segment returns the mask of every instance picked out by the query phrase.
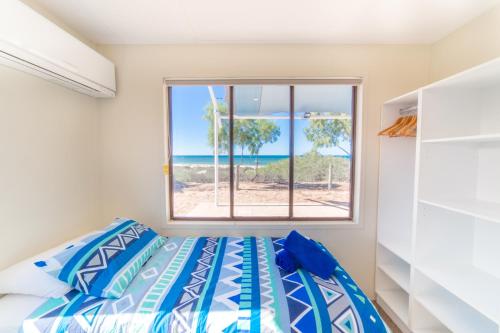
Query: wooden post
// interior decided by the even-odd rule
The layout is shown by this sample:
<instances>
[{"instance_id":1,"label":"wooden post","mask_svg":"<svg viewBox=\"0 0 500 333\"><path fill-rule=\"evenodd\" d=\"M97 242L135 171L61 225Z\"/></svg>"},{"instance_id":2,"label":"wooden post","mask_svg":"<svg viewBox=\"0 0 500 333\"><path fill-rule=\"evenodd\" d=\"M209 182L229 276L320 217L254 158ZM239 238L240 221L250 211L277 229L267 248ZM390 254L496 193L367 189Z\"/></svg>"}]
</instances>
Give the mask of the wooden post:
<instances>
[{"instance_id":1,"label":"wooden post","mask_svg":"<svg viewBox=\"0 0 500 333\"><path fill-rule=\"evenodd\" d=\"M235 178L235 190L239 190L239 179L240 171L240 167L239 163L236 167Z\"/></svg>"},{"instance_id":2,"label":"wooden post","mask_svg":"<svg viewBox=\"0 0 500 333\"><path fill-rule=\"evenodd\" d=\"M219 192L218 188L219 182L219 151L218 146L219 142L218 138L219 130L220 115L219 117L218 107L215 95L212 86L207 86L210 95L213 107L213 124L214 132L213 136L214 144L214 197L215 205L218 206L218 200Z\"/></svg>"},{"instance_id":3,"label":"wooden post","mask_svg":"<svg viewBox=\"0 0 500 333\"><path fill-rule=\"evenodd\" d=\"M328 190L331 190L332 184L332 166L333 165L329 164L328 171Z\"/></svg>"}]
</instances>

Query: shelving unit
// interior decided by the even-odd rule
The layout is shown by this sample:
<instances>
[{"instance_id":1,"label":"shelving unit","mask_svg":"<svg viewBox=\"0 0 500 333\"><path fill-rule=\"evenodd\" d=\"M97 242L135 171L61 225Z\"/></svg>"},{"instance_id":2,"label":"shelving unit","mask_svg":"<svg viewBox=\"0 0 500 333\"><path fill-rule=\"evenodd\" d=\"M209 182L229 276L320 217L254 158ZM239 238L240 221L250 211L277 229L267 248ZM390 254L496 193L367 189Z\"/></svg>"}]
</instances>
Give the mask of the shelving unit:
<instances>
[{"instance_id":1,"label":"shelving unit","mask_svg":"<svg viewBox=\"0 0 500 333\"><path fill-rule=\"evenodd\" d=\"M377 300L395 323L405 332L432 333L465 332L500 333L500 58L391 100L384 104L381 128L389 127L399 116L399 110L414 104L418 110L418 130L416 138L381 138L380 159L378 231L376 286Z\"/></svg>"},{"instance_id":2,"label":"shelving unit","mask_svg":"<svg viewBox=\"0 0 500 333\"><path fill-rule=\"evenodd\" d=\"M449 199L439 199L435 201L419 200L420 203L436 207L474 217L481 219L487 220L493 222L500 223L500 208L497 204L479 200L471 200Z\"/></svg>"},{"instance_id":3,"label":"shelving unit","mask_svg":"<svg viewBox=\"0 0 500 333\"><path fill-rule=\"evenodd\" d=\"M457 137L451 137L436 139L432 139L422 140L422 143L428 144L429 143L457 143L461 144L466 143L477 144L493 142L497 142L500 143L500 134L488 134L484 135L477 135Z\"/></svg>"},{"instance_id":4,"label":"shelving unit","mask_svg":"<svg viewBox=\"0 0 500 333\"><path fill-rule=\"evenodd\" d=\"M382 136L381 140L380 155L378 230L376 285L377 301L394 322L405 332L410 332L409 325L409 306L412 229L414 194L416 143L416 139L408 137L396 140ZM385 103L382 118L382 128L390 127L400 115L399 110L417 104L419 92L415 91Z\"/></svg>"}]
</instances>

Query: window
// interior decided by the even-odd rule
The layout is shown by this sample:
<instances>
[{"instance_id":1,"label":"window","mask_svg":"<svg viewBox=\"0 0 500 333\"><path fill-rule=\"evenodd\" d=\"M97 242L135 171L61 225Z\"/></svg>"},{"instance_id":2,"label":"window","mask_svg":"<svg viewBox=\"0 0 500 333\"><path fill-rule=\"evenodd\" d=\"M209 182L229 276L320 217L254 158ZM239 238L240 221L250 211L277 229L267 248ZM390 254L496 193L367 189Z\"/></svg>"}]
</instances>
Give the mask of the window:
<instances>
[{"instance_id":1,"label":"window","mask_svg":"<svg viewBox=\"0 0 500 333\"><path fill-rule=\"evenodd\" d=\"M242 80L233 82L204 82L178 81L168 82L168 146L169 180L168 184L170 219L177 220L350 220L353 215L354 170L357 86L351 82L343 83L315 80L287 83L248 82Z\"/></svg>"}]
</instances>

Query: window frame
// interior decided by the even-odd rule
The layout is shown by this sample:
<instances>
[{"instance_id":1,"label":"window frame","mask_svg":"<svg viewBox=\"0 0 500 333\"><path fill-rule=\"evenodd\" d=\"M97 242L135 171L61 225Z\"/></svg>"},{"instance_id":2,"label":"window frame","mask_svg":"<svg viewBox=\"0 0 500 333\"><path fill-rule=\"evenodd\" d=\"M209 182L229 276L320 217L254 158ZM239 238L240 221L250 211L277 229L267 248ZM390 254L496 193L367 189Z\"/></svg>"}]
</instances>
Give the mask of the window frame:
<instances>
[{"instance_id":1,"label":"window frame","mask_svg":"<svg viewBox=\"0 0 500 333\"><path fill-rule=\"evenodd\" d=\"M303 78L295 79L281 78L261 79L257 78L237 79L226 78L216 79L169 78L163 79L163 100L165 131L165 163L164 172L167 180L166 191L168 205L167 210L167 218L169 222L221 222L225 223L232 222L255 222L260 223L271 222L316 222L320 223L331 222L347 222L352 225L358 224L357 217L360 197L359 192L359 164L361 158L358 147L360 120L359 113L361 109L361 103L362 79L357 77L350 78ZM350 178L350 192L349 215L345 217L299 217L293 216L294 172L294 155L295 97L294 90L297 85L352 85L351 103L352 109L351 157ZM230 215L225 217L191 217L175 216L174 212L173 171L173 161L172 146L173 142L172 121L172 86L203 86L205 85L226 85L229 89L229 169ZM289 211L288 216L234 216L234 146L233 142L234 108L234 85L287 85L290 89L290 102L289 169Z\"/></svg>"}]
</instances>

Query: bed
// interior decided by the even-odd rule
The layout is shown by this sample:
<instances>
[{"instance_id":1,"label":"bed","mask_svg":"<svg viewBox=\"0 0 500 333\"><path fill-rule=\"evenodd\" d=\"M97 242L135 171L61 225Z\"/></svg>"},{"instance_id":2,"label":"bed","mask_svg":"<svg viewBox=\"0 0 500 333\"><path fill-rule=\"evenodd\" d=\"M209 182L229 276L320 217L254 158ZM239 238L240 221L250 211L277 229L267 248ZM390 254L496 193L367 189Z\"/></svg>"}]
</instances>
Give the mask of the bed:
<instances>
[{"instance_id":1,"label":"bed","mask_svg":"<svg viewBox=\"0 0 500 333\"><path fill-rule=\"evenodd\" d=\"M264 237L172 237L146 262L120 299L106 299L86 295L74 289L63 297L46 299L36 297L9 295L0 300L0 332L115 332L296 332L383 333L389 330L370 301L342 267L337 267L335 275L327 281L300 269L290 275L274 264L275 254L281 250L284 239Z\"/></svg>"}]
</instances>

